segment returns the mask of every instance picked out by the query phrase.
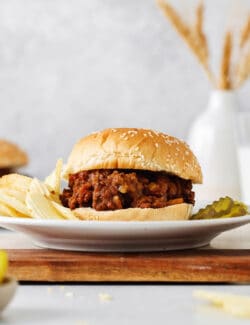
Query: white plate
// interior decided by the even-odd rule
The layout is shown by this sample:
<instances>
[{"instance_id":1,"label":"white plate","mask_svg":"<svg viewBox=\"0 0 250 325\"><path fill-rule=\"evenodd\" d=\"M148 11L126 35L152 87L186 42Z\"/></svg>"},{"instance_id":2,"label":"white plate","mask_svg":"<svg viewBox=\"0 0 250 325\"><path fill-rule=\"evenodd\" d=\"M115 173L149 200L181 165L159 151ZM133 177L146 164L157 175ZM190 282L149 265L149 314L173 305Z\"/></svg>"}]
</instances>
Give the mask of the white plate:
<instances>
[{"instance_id":1,"label":"white plate","mask_svg":"<svg viewBox=\"0 0 250 325\"><path fill-rule=\"evenodd\" d=\"M0 226L12 230L28 235L35 244L42 247L65 250L92 251L149 251L172 250L200 247L208 244L215 237L222 232L241 226L250 222L250 216L244 216L235 218L203 220L140 222L117 222L83 221L53 220L46 220L28 219L9 217L0 217Z\"/></svg>"}]
</instances>

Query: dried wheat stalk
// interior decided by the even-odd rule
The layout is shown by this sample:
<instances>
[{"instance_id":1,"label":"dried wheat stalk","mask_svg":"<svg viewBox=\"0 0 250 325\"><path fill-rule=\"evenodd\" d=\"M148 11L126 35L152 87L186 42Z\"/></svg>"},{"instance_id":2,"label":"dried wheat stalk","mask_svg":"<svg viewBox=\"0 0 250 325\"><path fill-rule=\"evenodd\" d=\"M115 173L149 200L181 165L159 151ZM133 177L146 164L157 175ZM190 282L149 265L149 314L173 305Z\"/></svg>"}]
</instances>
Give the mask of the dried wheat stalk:
<instances>
[{"instance_id":1,"label":"dried wheat stalk","mask_svg":"<svg viewBox=\"0 0 250 325\"><path fill-rule=\"evenodd\" d=\"M250 14L246 22L241 31L240 38L240 44L239 42L240 48L240 55L238 63L237 63L235 71L236 75L236 83L235 87L237 88L241 86L250 76Z\"/></svg>"},{"instance_id":2,"label":"dried wheat stalk","mask_svg":"<svg viewBox=\"0 0 250 325\"><path fill-rule=\"evenodd\" d=\"M224 39L221 62L220 69L220 77L218 87L221 89L227 90L232 88L232 85L230 71L231 64L232 50L232 36L231 32L227 32Z\"/></svg>"},{"instance_id":3,"label":"dried wheat stalk","mask_svg":"<svg viewBox=\"0 0 250 325\"><path fill-rule=\"evenodd\" d=\"M229 31L225 34L220 65L219 82L215 85L220 89L227 90L239 87L243 82L250 78L250 15L249 15L246 22L241 31L239 44L241 56L239 62L234 70L232 68L232 62L233 42L232 33ZM209 54L207 40L206 36L203 30L204 12L204 6L201 2L196 9L195 22L193 26L189 26L180 16L176 10L165 0L156 0L160 8L176 30L188 45L205 70L213 84L215 84L213 75L209 65ZM232 72L235 72L236 80L236 84L233 83Z\"/></svg>"},{"instance_id":4,"label":"dried wheat stalk","mask_svg":"<svg viewBox=\"0 0 250 325\"><path fill-rule=\"evenodd\" d=\"M162 10L164 14L168 19L176 30L188 45L203 67L209 78L214 83L214 79L208 63L209 56L207 42L205 35L203 31L203 17L204 7L202 3L198 6L196 13L196 21L195 26L188 26L182 19L174 8L170 4L163 0L157 0L158 5Z\"/></svg>"},{"instance_id":5,"label":"dried wheat stalk","mask_svg":"<svg viewBox=\"0 0 250 325\"><path fill-rule=\"evenodd\" d=\"M245 25L243 27L241 31L240 40L240 48L243 48L250 39L250 15L247 20Z\"/></svg>"},{"instance_id":6,"label":"dried wheat stalk","mask_svg":"<svg viewBox=\"0 0 250 325\"><path fill-rule=\"evenodd\" d=\"M189 46L190 44L190 31L188 26L183 22L181 18L172 6L171 6L166 2L163 0L157 0L157 2L159 6L162 10L165 15L170 21L177 31L184 39L188 44Z\"/></svg>"},{"instance_id":7,"label":"dried wheat stalk","mask_svg":"<svg viewBox=\"0 0 250 325\"><path fill-rule=\"evenodd\" d=\"M202 2L198 5L198 6L196 10L196 19L194 29L194 35L197 39L197 43L200 47L204 59L203 59L208 65L209 54L207 42L206 37L203 30L204 12L204 6Z\"/></svg>"},{"instance_id":8,"label":"dried wheat stalk","mask_svg":"<svg viewBox=\"0 0 250 325\"><path fill-rule=\"evenodd\" d=\"M237 78L236 88L240 87L249 77L250 79L250 49L242 58L239 62L237 66L236 72Z\"/></svg>"}]
</instances>

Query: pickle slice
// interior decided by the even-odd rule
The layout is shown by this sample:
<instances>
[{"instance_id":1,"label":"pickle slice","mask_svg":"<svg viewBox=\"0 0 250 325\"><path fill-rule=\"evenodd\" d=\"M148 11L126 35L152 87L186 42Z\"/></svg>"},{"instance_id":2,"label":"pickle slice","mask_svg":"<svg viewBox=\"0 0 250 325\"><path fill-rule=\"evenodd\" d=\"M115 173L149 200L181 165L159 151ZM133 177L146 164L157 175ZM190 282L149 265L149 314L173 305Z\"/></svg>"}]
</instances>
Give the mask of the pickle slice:
<instances>
[{"instance_id":1,"label":"pickle slice","mask_svg":"<svg viewBox=\"0 0 250 325\"><path fill-rule=\"evenodd\" d=\"M228 218L240 216L244 216L244 215L248 214L248 210L247 206L243 203L241 202L235 201L231 198L227 196L227 197L220 198L219 200L215 201L211 204L207 205L206 207L201 209L190 218L193 220L209 219L218 218Z\"/></svg>"}]
</instances>

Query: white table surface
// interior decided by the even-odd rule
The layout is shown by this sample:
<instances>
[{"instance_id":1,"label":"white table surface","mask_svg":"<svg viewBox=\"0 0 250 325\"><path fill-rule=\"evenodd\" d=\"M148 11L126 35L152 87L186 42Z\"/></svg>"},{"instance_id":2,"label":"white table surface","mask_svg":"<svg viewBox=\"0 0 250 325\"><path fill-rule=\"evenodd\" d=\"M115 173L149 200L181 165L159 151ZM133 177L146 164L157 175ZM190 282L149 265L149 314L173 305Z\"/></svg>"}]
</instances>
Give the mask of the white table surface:
<instances>
[{"instance_id":1,"label":"white table surface","mask_svg":"<svg viewBox=\"0 0 250 325\"><path fill-rule=\"evenodd\" d=\"M250 320L235 318L191 297L194 289L206 289L241 294L250 294L250 290L249 286L208 285L173 285L165 284L163 285L67 285L63 286L57 285L21 285L13 301L0 320L0 324L17 324L30 325L54 324L91 325L116 325L141 324L145 325L188 324L214 325L249 324ZM112 300L107 302L100 301L99 293L106 293L112 296Z\"/></svg>"},{"instance_id":2,"label":"white table surface","mask_svg":"<svg viewBox=\"0 0 250 325\"><path fill-rule=\"evenodd\" d=\"M14 324L33 325L47 324L98 325L153 324L157 325L176 324L226 325L235 324L250 324L250 319L243 319L235 318L202 302L192 298L193 290L201 289L232 293L250 296L250 285L199 285L177 284L78 284L71 285L51 284L37 284L31 285L21 284L14 299L0 319L0 324ZM233 248L250 249L250 225L232 231L226 232L212 241L211 246L217 248ZM15 235L7 242L7 232L3 230L0 234L0 248L16 248L17 242L20 248L31 248L31 242L21 235ZM110 294L112 300L104 302L99 297L100 293Z\"/></svg>"}]
</instances>

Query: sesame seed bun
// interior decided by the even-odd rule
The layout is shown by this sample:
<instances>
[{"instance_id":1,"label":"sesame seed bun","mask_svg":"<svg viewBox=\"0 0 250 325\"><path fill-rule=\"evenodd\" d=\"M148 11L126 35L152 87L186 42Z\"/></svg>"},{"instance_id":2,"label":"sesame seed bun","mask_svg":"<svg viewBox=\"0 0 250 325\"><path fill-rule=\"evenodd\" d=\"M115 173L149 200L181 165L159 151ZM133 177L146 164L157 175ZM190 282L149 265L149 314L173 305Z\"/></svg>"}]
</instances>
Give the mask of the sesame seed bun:
<instances>
[{"instance_id":1,"label":"sesame seed bun","mask_svg":"<svg viewBox=\"0 0 250 325\"><path fill-rule=\"evenodd\" d=\"M162 133L147 129L129 128L110 128L99 132L93 133L81 139L74 147L69 157L65 170L64 177L67 179L69 175L85 170L102 169L134 169L154 171L164 171L184 179L190 180L194 183L202 183L202 175L200 166L196 158L186 143L174 137Z\"/></svg>"},{"instance_id":2,"label":"sesame seed bun","mask_svg":"<svg viewBox=\"0 0 250 325\"><path fill-rule=\"evenodd\" d=\"M107 211L97 211L92 208L80 208L74 209L74 213L79 219L84 220L107 221L159 221L182 220L188 220L192 213L193 205L185 203L179 204L161 208L134 208L122 209Z\"/></svg>"},{"instance_id":3,"label":"sesame seed bun","mask_svg":"<svg viewBox=\"0 0 250 325\"><path fill-rule=\"evenodd\" d=\"M1 139L0 140L0 169L9 168L15 168L23 166L27 164L28 162L28 157L26 153L22 150L15 144L5 140Z\"/></svg>"}]
</instances>

